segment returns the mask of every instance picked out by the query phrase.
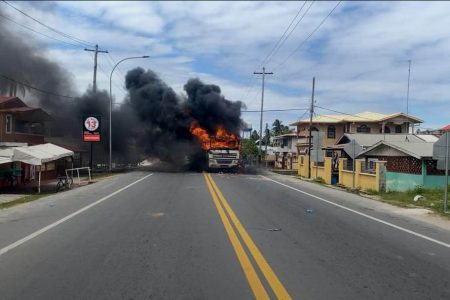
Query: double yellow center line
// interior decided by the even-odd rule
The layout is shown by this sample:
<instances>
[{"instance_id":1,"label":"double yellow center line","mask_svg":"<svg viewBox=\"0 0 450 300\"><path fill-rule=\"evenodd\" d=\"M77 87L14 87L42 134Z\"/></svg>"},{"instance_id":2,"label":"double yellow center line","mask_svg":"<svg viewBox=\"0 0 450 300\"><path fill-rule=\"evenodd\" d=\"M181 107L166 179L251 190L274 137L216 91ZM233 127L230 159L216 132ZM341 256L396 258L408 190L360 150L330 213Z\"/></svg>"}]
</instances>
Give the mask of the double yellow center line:
<instances>
[{"instance_id":1,"label":"double yellow center line","mask_svg":"<svg viewBox=\"0 0 450 300\"><path fill-rule=\"evenodd\" d=\"M256 299L270 299L266 290L248 256L241 242L238 237L238 233L245 245L276 296L279 299L292 299L287 291L261 253L247 232L238 219L210 174L204 173L205 180L220 217L243 270ZM233 228L232 223L236 229Z\"/></svg>"}]
</instances>

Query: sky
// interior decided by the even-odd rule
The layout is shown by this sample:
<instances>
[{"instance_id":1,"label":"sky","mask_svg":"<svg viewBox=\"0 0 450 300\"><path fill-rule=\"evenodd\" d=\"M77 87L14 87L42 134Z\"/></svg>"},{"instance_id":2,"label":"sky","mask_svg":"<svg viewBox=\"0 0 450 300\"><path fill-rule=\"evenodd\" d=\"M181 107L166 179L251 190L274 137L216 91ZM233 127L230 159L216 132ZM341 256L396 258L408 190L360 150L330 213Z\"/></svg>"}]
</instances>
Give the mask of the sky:
<instances>
[{"instance_id":1,"label":"sky","mask_svg":"<svg viewBox=\"0 0 450 300\"><path fill-rule=\"evenodd\" d=\"M402 1L395 2L337 1L216 2L210 1L186 2L124 2L63 1L59 2L9 2L13 5L46 24L90 45L97 45L110 53L98 55L98 88L109 90L109 75L114 64L122 58L147 55L151 58L129 60L120 64L113 77L113 94L116 102L122 102L125 96L124 77L127 71L138 66L153 70L178 93L184 93L183 87L189 78L196 77L207 83L219 85L226 99L244 101L247 111L258 111L261 104L261 76L252 73L262 71L262 66L273 75L266 75L264 99L264 109L304 109L279 112L264 112L263 123L271 124L277 118L287 125L307 116L312 87L312 77L316 78L315 93L316 115L332 114L331 110L352 114L364 111L373 111L383 113L406 112L409 59L411 63L409 98L409 113L424 120L421 129L440 128L450 123L450 17L450 2ZM12 19L37 31L66 42L57 41L32 32L1 18L21 38L33 39L42 46L47 57L57 62L69 72L77 93L82 94L93 81L93 52L83 51L87 46L64 37L48 29L1 2L1 12ZM242 119L259 130L259 113L243 112Z\"/></svg>"}]
</instances>

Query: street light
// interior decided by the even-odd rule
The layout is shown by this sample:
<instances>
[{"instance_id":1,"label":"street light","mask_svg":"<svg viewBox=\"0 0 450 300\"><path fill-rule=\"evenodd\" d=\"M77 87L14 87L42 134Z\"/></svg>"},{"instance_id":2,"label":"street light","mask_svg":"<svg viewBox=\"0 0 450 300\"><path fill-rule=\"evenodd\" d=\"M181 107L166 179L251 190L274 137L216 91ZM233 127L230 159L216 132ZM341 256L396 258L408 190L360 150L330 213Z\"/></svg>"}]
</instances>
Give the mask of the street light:
<instances>
[{"instance_id":1,"label":"street light","mask_svg":"<svg viewBox=\"0 0 450 300\"><path fill-rule=\"evenodd\" d=\"M114 66L110 74L110 100L109 121L109 171L113 170L112 169L112 109L113 105L112 94L112 76L114 71L118 65L122 62L126 60L144 58L150 58L148 57L150 56L147 55L143 56L129 57L121 60Z\"/></svg>"}]
</instances>

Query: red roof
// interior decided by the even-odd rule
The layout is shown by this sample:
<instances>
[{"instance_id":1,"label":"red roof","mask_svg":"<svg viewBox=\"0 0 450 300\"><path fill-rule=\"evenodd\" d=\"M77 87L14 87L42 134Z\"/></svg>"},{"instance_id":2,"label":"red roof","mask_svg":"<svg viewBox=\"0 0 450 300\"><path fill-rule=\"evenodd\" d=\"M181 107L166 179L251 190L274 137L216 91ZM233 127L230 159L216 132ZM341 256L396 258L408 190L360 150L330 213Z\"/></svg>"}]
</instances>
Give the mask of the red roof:
<instances>
[{"instance_id":1,"label":"red roof","mask_svg":"<svg viewBox=\"0 0 450 300\"><path fill-rule=\"evenodd\" d=\"M450 124L446 126L441 129L443 131L450 131Z\"/></svg>"},{"instance_id":2,"label":"red roof","mask_svg":"<svg viewBox=\"0 0 450 300\"><path fill-rule=\"evenodd\" d=\"M12 96L0 96L0 103L4 103L16 98L18 97Z\"/></svg>"},{"instance_id":3,"label":"red roof","mask_svg":"<svg viewBox=\"0 0 450 300\"><path fill-rule=\"evenodd\" d=\"M39 108L27 107L12 107L14 108L0 109L0 112L26 112L40 110L43 110Z\"/></svg>"}]
</instances>

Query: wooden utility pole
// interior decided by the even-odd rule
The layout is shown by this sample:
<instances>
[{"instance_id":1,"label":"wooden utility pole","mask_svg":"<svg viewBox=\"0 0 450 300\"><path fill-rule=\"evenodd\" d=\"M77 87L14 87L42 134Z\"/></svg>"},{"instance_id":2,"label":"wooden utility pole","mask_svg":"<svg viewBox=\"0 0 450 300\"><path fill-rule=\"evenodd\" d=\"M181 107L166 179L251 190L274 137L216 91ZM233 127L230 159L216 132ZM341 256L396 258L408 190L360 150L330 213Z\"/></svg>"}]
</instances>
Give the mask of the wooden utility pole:
<instances>
[{"instance_id":1,"label":"wooden utility pole","mask_svg":"<svg viewBox=\"0 0 450 300\"><path fill-rule=\"evenodd\" d=\"M85 48L84 50L87 51L94 52L94 65L93 84L93 91L95 95L97 88L97 79L96 81L97 74L97 59L98 53L108 53L108 51L106 50L100 50L99 51L98 46L96 43L95 48L96 49L89 49ZM93 142L90 142L90 168L92 171L93 165Z\"/></svg>"},{"instance_id":2,"label":"wooden utility pole","mask_svg":"<svg viewBox=\"0 0 450 300\"><path fill-rule=\"evenodd\" d=\"M98 49L98 45L95 45L95 49L88 49L86 48L83 50L87 51L94 52L94 67L93 84L93 90L95 94L96 92L96 85L97 67L97 59L98 53L108 53L108 51L106 50L100 50Z\"/></svg>"},{"instance_id":3,"label":"wooden utility pole","mask_svg":"<svg viewBox=\"0 0 450 300\"><path fill-rule=\"evenodd\" d=\"M309 130L309 134L308 153L309 158L308 161L308 178L311 178L311 167L310 169L311 164L311 160L312 156L311 157L312 139L312 122L314 110L314 102L315 82L315 77L313 77L312 90L312 94L310 108L310 115Z\"/></svg>"},{"instance_id":4,"label":"wooden utility pole","mask_svg":"<svg viewBox=\"0 0 450 300\"><path fill-rule=\"evenodd\" d=\"M262 90L261 103L260 122L260 131L259 136L260 134L259 141L258 158L258 162L259 166L261 164L262 148L262 133L263 113L264 94L265 84L265 75L271 75L274 73L272 72L267 72L265 71L265 67L262 67L263 71L261 72L255 72L252 74L262 75Z\"/></svg>"}]
</instances>

